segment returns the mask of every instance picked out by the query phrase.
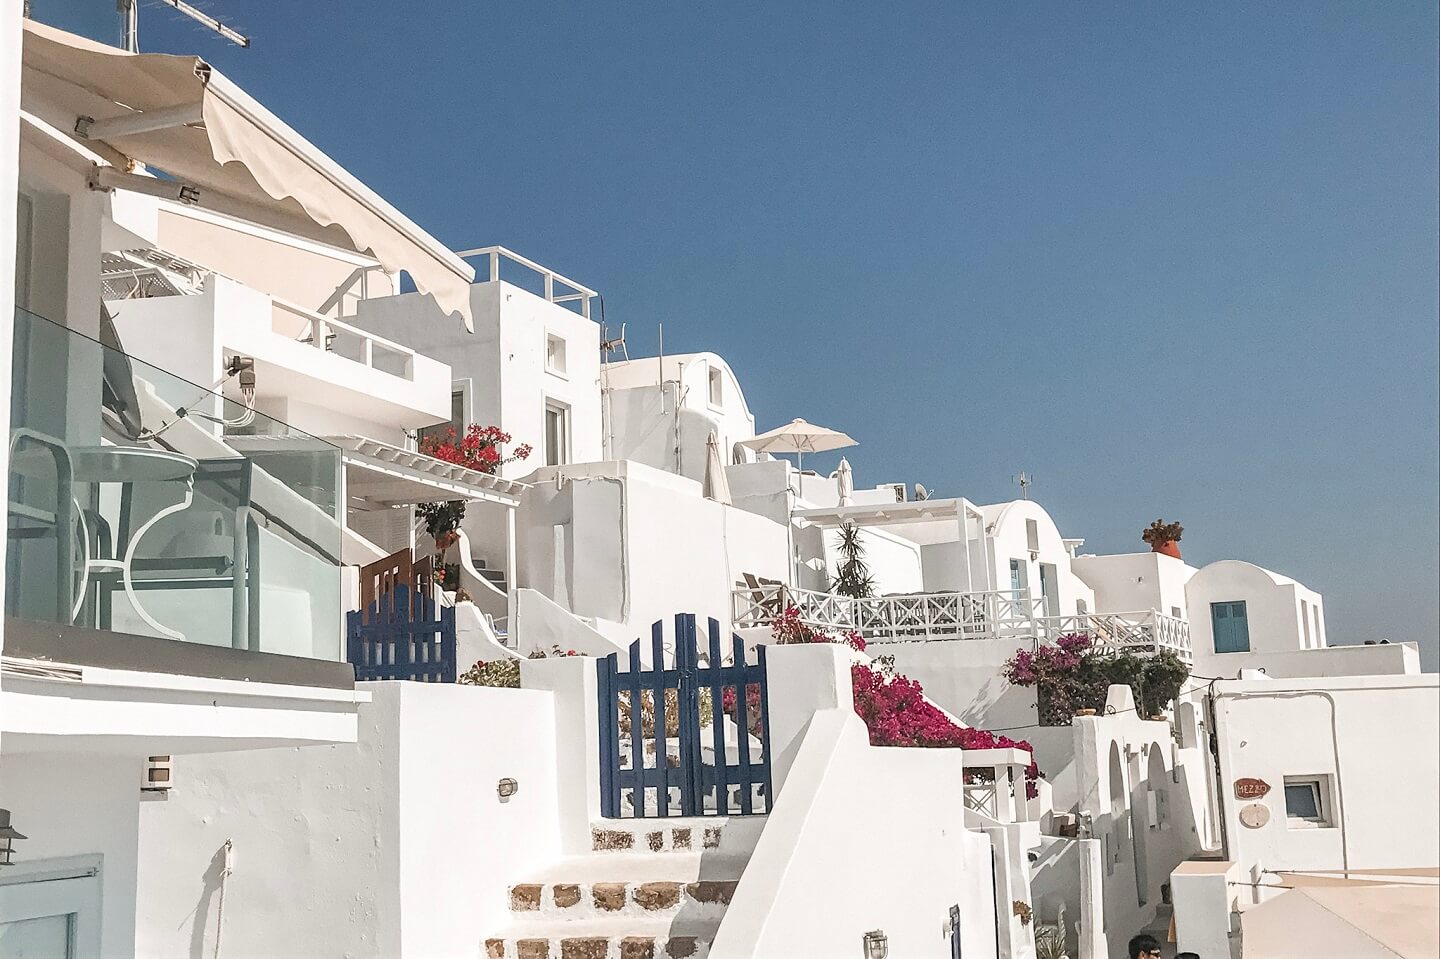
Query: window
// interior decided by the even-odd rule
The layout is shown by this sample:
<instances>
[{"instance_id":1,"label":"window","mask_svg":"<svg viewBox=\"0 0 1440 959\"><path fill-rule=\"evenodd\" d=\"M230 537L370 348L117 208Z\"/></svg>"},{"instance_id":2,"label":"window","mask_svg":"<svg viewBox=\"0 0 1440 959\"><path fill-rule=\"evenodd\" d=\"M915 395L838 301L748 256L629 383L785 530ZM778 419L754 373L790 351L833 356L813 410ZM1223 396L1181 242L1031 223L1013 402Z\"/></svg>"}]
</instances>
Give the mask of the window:
<instances>
[{"instance_id":1,"label":"window","mask_svg":"<svg viewBox=\"0 0 1440 959\"><path fill-rule=\"evenodd\" d=\"M1059 616L1058 590L1056 581L1058 575L1056 567L1052 564L1039 563L1040 588L1045 610L1045 616Z\"/></svg>"},{"instance_id":2,"label":"window","mask_svg":"<svg viewBox=\"0 0 1440 959\"><path fill-rule=\"evenodd\" d=\"M544 443L545 465L550 466L566 465L570 460L569 435L569 408L559 403L547 402L544 415Z\"/></svg>"},{"instance_id":3,"label":"window","mask_svg":"<svg viewBox=\"0 0 1440 959\"><path fill-rule=\"evenodd\" d=\"M133 50L133 45L127 43L131 31L127 26L134 7L134 0L44 0L27 0L23 7L25 16L113 47Z\"/></svg>"},{"instance_id":4,"label":"window","mask_svg":"<svg viewBox=\"0 0 1440 959\"><path fill-rule=\"evenodd\" d=\"M419 439L423 441L430 437L437 442L445 442L449 437L448 430L453 429L458 437L466 428L468 418L467 403L467 389L463 384L451 391L451 416L448 422L422 428L419 432Z\"/></svg>"},{"instance_id":5,"label":"window","mask_svg":"<svg viewBox=\"0 0 1440 959\"><path fill-rule=\"evenodd\" d=\"M1018 559L1010 559L1010 574L1012 598L1018 600L1023 598L1025 591L1028 587L1028 579L1026 563Z\"/></svg>"},{"instance_id":6,"label":"window","mask_svg":"<svg viewBox=\"0 0 1440 959\"><path fill-rule=\"evenodd\" d=\"M1310 776L1294 777L1286 776L1284 780L1284 793L1287 821L1290 828L1330 827L1329 811L1328 776Z\"/></svg>"},{"instance_id":7,"label":"window","mask_svg":"<svg viewBox=\"0 0 1440 959\"><path fill-rule=\"evenodd\" d=\"M567 373L566 350L566 343L563 338L555 334L546 334L545 368L548 372L563 376Z\"/></svg>"},{"instance_id":8,"label":"window","mask_svg":"<svg viewBox=\"0 0 1440 959\"><path fill-rule=\"evenodd\" d=\"M1026 525L1027 547L1031 552L1039 552L1039 544L1038 521L1034 519L1026 519Z\"/></svg>"},{"instance_id":9,"label":"window","mask_svg":"<svg viewBox=\"0 0 1440 959\"><path fill-rule=\"evenodd\" d=\"M1244 601L1211 603L1214 651L1218 653L1241 652L1250 652L1250 645L1246 605Z\"/></svg>"},{"instance_id":10,"label":"window","mask_svg":"<svg viewBox=\"0 0 1440 959\"><path fill-rule=\"evenodd\" d=\"M712 407L723 407L723 375L722 370L712 365L708 367L708 390L709 402Z\"/></svg>"},{"instance_id":11,"label":"window","mask_svg":"<svg viewBox=\"0 0 1440 959\"><path fill-rule=\"evenodd\" d=\"M1076 614L1082 616L1088 614L1089 610L1087 601L1082 598L1076 598Z\"/></svg>"},{"instance_id":12,"label":"window","mask_svg":"<svg viewBox=\"0 0 1440 959\"><path fill-rule=\"evenodd\" d=\"M1170 607L1171 616L1177 619L1183 618L1181 608L1177 606Z\"/></svg>"}]
</instances>

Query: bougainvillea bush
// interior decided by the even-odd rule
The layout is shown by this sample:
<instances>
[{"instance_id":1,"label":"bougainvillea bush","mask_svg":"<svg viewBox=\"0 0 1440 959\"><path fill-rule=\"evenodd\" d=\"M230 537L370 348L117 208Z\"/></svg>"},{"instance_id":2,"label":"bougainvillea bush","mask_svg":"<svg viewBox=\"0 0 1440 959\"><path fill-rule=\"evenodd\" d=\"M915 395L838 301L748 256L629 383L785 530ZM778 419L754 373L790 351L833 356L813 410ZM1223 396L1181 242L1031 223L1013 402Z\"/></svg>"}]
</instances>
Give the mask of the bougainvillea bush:
<instances>
[{"instance_id":1,"label":"bougainvillea bush","mask_svg":"<svg viewBox=\"0 0 1440 959\"><path fill-rule=\"evenodd\" d=\"M479 472L492 474L502 465L528 458L532 451L531 445L522 444L506 455L503 447L512 441L511 435L497 427L472 424L461 435L452 427L447 428L445 436L427 435L420 440L419 451L423 454ZM441 552L455 542L454 532L466 514L464 501L419 504L417 514L426 521L426 532L433 538ZM455 581L446 582L446 588L454 588Z\"/></svg>"},{"instance_id":2,"label":"bougainvillea bush","mask_svg":"<svg viewBox=\"0 0 1440 959\"><path fill-rule=\"evenodd\" d=\"M975 728L960 726L926 698L919 682L894 672L892 661L884 663L855 662L851 668L854 709L867 726L871 745L884 746L977 749L1018 748L1034 754L1029 743ZM777 643L829 642L847 645L858 652L864 652L867 644L858 633L852 631L837 639L800 621L798 611L792 608L774 622L772 632ZM1026 797L1035 798L1038 793L1036 782L1041 774L1033 760L1026 770Z\"/></svg>"},{"instance_id":3,"label":"bougainvillea bush","mask_svg":"<svg viewBox=\"0 0 1440 959\"><path fill-rule=\"evenodd\" d=\"M1006 680L1017 686L1036 688L1040 723L1044 725L1069 725L1078 709L1103 710L1111 684L1130 685L1140 714L1147 717L1159 714L1179 693L1189 675L1189 668L1171 652L1165 651L1152 655L1140 655L1127 651L1107 651L1096 649L1087 635L1072 634L1059 637L1055 644L1040 644L1035 651L1020 649L1005 664L1002 671Z\"/></svg>"}]
</instances>

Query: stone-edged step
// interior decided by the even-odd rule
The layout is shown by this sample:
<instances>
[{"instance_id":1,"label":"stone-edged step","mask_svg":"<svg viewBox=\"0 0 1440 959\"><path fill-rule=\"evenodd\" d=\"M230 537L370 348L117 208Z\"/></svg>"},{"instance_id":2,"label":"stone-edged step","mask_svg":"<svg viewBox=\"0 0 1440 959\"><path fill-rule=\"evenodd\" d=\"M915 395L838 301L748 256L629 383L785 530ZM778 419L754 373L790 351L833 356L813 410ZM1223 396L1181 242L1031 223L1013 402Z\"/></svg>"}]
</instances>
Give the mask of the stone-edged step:
<instances>
[{"instance_id":1,"label":"stone-edged step","mask_svg":"<svg viewBox=\"0 0 1440 959\"><path fill-rule=\"evenodd\" d=\"M602 920L572 920L513 924L500 935L485 939L483 956L487 959L705 959L719 926L718 921L686 921L640 920L619 917Z\"/></svg>"},{"instance_id":2,"label":"stone-edged step","mask_svg":"<svg viewBox=\"0 0 1440 959\"><path fill-rule=\"evenodd\" d=\"M510 908L517 921L530 917L546 920L581 920L623 916L647 919L720 920L733 897L739 879L697 879L690 881L658 880L641 881L526 883L510 887Z\"/></svg>"},{"instance_id":3,"label":"stone-edged step","mask_svg":"<svg viewBox=\"0 0 1440 959\"><path fill-rule=\"evenodd\" d=\"M600 820L592 823L592 848L595 852L614 853L694 853L717 854L747 859L754 849L765 821L765 816L746 817L690 817L618 819Z\"/></svg>"}]
</instances>

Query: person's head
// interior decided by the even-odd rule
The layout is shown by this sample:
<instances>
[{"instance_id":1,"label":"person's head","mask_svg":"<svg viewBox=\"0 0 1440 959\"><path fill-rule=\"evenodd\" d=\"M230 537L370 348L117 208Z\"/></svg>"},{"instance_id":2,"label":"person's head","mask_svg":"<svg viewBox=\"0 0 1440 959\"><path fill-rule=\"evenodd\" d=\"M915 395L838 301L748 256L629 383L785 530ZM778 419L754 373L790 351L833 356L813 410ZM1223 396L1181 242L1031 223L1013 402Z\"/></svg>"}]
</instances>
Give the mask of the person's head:
<instances>
[{"instance_id":1,"label":"person's head","mask_svg":"<svg viewBox=\"0 0 1440 959\"><path fill-rule=\"evenodd\" d=\"M1139 934L1130 939L1127 950L1128 959L1159 959L1161 954L1159 941L1149 934Z\"/></svg>"}]
</instances>

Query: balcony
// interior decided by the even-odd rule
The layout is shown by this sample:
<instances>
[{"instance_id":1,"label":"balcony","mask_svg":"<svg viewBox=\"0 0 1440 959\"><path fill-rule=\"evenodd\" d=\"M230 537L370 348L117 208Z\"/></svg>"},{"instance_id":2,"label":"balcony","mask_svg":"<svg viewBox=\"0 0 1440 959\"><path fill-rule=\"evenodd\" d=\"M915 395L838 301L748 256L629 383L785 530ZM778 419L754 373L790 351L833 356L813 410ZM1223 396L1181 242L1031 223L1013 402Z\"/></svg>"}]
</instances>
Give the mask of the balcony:
<instances>
[{"instance_id":1,"label":"balcony","mask_svg":"<svg viewBox=\"0 0 1440 959\"><path fill-rule=\"evenodd\" d=\"M121 352L108 322L101 322L103 344L32 314L17 310L13 349L5 604L6 617L23 621L30 646L48 640L74 650L76 637L98 640L109 667L127 639L148 655L196 660L185 648L207 646L338 663L341 659L340 526L340 450L289 426ZM276 681L303 682L311 667L290 659L291 670L265 673ZM175 672L153 659L143 668ZM226 441L243 435L245 453ZM245 675L228 678L261 678L249 665Z\"/></svg>"},{"instance_id":2,"label":"balcony","mask_svg":"<svg viewBox=\"0 0 1440 959\"><path fill-rule=\"evenodd\" d=\"M792 608L804 624L828 632L856 630L868 642L975 640L1026 640L1051 643L1061 635L1087 634L1096 646L1117 649L1170 650L1189 662L1191 655L1188 622L1154 611L1085 614L1065 617L1044 616L1044 599L1012 591L948 592L886 596L860 599L766 582L733 590L733 620L736 628L766 626Z\"/></svg>"}]
</instances>

